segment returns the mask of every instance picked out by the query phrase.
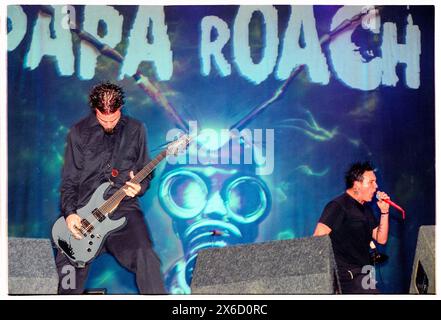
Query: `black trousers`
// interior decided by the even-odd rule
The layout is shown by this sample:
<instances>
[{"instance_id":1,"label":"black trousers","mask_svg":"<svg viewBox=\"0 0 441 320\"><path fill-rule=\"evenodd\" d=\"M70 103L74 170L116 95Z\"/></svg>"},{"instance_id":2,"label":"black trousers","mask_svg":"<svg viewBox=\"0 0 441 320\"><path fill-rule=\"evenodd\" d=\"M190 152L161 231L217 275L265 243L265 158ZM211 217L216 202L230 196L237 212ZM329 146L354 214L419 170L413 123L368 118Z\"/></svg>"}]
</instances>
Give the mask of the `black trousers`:
<instances>
[{"instance_id":1,"label":"black trousers","mask_svg":"<svg viewBox=\"0 0 441 320\"><path fill-rule=\"evenodd\" d=\"M162 276L160 269L161 263L152 246L152 242L142 213L138 210L117 210L111 217L115 220L123 216L127 218L127 224L121 229L110 234L107 238L100 254L107 252L114 256L119 263L124 267L135 274L138 288L140 294L166 294ZM74 268L75 286L69 285L65 286L72 281L62 281L64 277L71 276L67 271L66 264L72 271L72 265L66 256L59 249L56 255L56 263L59 279L58 294L83 294L89 270L89 264L82 268Z\"/></svg>"},{"instance_id":2,"label":"black trousers","mask_svg":"<svg viewBox=\"0 0 441 320\"><path fill-rule=\"evenodd\" d=\"M358 268L354 268L350 269L346 268L340 268L338 271L341 288L343 294L379 294L380 292L376 287L375 280L370 272L363 272L362 267Z\"/></svg>"}]
</instances>

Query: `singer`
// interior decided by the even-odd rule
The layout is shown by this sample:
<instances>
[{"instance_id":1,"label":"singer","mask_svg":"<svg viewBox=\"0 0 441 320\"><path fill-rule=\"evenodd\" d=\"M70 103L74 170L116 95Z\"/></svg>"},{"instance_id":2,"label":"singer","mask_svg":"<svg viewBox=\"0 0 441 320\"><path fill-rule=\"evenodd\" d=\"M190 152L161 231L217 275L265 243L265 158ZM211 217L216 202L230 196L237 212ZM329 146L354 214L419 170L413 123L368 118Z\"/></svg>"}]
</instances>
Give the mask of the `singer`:
<instances>
[{"instance_id":1,"label":"singer","mask_svg":"<svg viewBox=\"0 0 441 320\"><path fill-rule=\"evenodd\" d=\"M378 187L373 166L368 162L362 163L358 162L351 165L345 176L346 192L329 202L324 209L314 232L314 236L329 235L332 243L341 285L342 293L346 294L371 293L380 293L376 287L375 279L365 279L373 274L362 273L374 267L362 269L370 264L369 254L370 248L370 242L373 240L380 244L386 244L388 238L389 220L389 204L385 202L389 197L385 192L376 191ZM379 224L375 217L372 209L368 204L373 198L377 192L377 205L381 213Z\"/></svg>"}]
</instances>

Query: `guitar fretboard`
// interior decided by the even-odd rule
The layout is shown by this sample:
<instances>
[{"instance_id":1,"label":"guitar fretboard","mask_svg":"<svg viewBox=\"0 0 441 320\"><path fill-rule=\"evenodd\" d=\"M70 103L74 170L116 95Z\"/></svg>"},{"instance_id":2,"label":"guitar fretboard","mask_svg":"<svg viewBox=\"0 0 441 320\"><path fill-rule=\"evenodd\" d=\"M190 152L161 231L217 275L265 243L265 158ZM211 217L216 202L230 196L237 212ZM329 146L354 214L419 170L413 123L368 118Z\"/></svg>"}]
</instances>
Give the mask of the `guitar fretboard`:
<instances>
[{"instance_id":1,"label":"guitar fretboard","mask_svg":"<svg viewBox=\"0 0 441 320\"><path fill-rule=\"evenodd\" d=\"M129 181L133 183L138 184L144 180L153 170L167 155L167 150L164 150L160 153L141 170ZM126 195L124 188L127 186L123 186L110 197L102 206L98 208L101 213L106 216L113 212Z\"/></svg>"}]
</instances>

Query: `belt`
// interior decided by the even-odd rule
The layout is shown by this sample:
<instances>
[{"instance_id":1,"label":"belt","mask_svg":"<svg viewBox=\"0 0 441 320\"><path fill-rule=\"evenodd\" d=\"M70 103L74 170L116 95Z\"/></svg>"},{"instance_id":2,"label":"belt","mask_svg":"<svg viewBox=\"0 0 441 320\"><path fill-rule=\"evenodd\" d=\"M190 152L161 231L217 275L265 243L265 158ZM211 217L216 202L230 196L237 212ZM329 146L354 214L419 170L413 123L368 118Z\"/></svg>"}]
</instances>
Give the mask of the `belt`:
<instances>
[{"instance_id":1,"label":"belt","mask_svg":"<svg viewBox=\"0 0 441 320\"><path fill-rule=\"evenodd\" d=\"M363 272L362 273L363 269L362 267L358 267L356 268L346 268L342 269L342 272L344 272L350 275L352 281L356 276L357 276L361 274L366 275L370 273L370 269L367 269L367 272Z\"/></svg>"}]
</instances>

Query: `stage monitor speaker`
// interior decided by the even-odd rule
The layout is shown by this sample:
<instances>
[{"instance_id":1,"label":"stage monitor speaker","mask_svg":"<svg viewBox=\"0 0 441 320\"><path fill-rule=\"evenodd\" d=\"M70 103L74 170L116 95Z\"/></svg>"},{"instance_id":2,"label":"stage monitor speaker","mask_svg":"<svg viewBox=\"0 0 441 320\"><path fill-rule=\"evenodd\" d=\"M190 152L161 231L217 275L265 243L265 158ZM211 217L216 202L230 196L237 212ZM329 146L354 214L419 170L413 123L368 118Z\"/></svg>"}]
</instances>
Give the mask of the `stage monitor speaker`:
<instances>
[{"instance_id":1,"label":"stage monitor speaker","mask_svg":"<svg viewBox=\"0 0 441 320\"><path fill-rule=\"evenodd\" d=\"M207 249L199 251L196 261L191 287L192 294L329 294L340 293L340 288L332 246L329 236L284 240Z\"/></svg>"},{"instance_id":2,"label":"stage monitor speaker","mask_svg":"<svg viewBox=\"0 0 441 320\"><path fill-rule=\"evenodd\" d=\"M410 293L417 294L436 294L435 285L435 226L421 226L419 231L413 266L412 279L411 277Z\"/></svg>"},{"instance_id":3,"label":"stage monitor speaker","mask_svg":"<svg viewBox=\"0 0 441 320\"><path fill-rule=\"evenodd\" d=\"M9 294L17 295L57 294L58 278L52 246L49 239L14 238L12 237L8 239L9 255L9 282Z\"/></svg>"}]
</instances>

